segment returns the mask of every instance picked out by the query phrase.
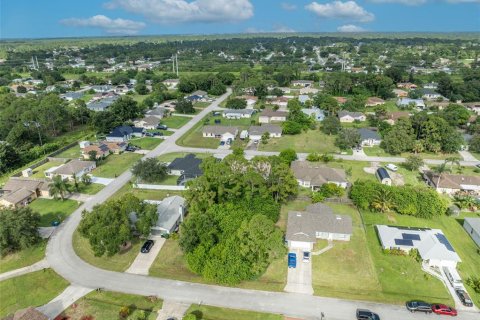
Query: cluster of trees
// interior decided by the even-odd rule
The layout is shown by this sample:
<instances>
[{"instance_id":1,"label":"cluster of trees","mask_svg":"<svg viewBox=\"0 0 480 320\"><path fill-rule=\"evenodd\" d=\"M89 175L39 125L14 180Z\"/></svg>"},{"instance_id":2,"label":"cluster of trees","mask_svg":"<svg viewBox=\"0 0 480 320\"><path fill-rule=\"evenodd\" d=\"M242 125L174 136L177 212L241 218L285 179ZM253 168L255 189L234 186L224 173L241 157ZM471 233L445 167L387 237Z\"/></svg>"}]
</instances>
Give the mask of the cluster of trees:
<instances>
[{"instance_id":1,"label":"cluster of trees","mask_svg":"<svg viewBox=\"0 0 480 320\"><path fill-rule=\"evenodd\" d=\"M314 128L315 124L314 120L306 114L301 111L302 107L300 103L297 99L290 99L287 106L289 110L289 115L288 113L287 121L283 122L282 126L282 130L284 134L289 134L293 135L298 134L305 130Z\"/></svg>"},{"instance_id":2,"label":"cluster of trees","mask_svg":"<svg viewBox=\"0 0 480 320\"><path fill-rule=\"evenodd\" d=\"M228 99L226 103L226 107L230 109L245 109L247 105L247 101L245 99L235 98L231 98L233 99Z\"/></svg>"},{"instance_id":3,"label":"cluster of trees","mask_svg":"<svg viewBox=\"0 0 480 320\"><path fill-rule=\"evenodd\" d=\"M191 114L195 113L195 109L193 105L192 101L182 98L178 98L175 104L175 111L178 113L187 114Z\"/></svg>"},{"instance_id":4,"label":"cluster of trees","mask_svg":"<svg viewBox=\"0 0 480 320\"><path fill-rule=\"evenodd\" d=\"M389 186L381 184L377 182L365 181L358 181L353 184L350 193L350 197L357 207L364 210L369 209L380 212L394 211L400 214L409 215L421 218L431 219L446 212L447 208L447 204L434 189L428 188L421 188L410 186Z\"/></svg>"},{"instance_id":5,"label":"cluster of trees","mask_svg":"<svg viewBox=\"0 0 480 320\"><path fill-rule=\"evenodd\" d=\"M38 233L38 229L40 221L40 215L27 207L21 208L0 208L0 256L4 256L9 253L28 248L40 242L41 239Z\"/></svg>"},{"instance_id":6,"label":"cluster of trees","mask_svg":"<svg viewBox=\"0 0 480 320\"><path fill-rule=\"evenodd\" d=\"M336 138L335 143L336 146L343 150L354 148L360 145L361 139L361 137L358 131L354 128L345 128L341 129Z\"/></svg>"},{"instance_id":7,"label":"cluster of trees","mask_svg":"<svg viewBox=\"0 0 480 320\"><path fill-rule=\"evenodd\" d=\"M149 158L144 160L140 160L135 163L131 170L134 175L141 180L148 183L160 182L166 177L167 173L167 168L165 164L156 158Z\"/></svg>"},{"instance_id":8,"label":"cluster of trees","mask_svg":"<svg viewBox=\"0 0 480 320\"><path fill-rule=\"evenodd\" d=\"M333 183L324 183L320 188L320 189L315 192L312 193L312 201L315 203L319 202L323 202L326 198L337 197L341 197L345 194L345 190L341 187Z\"/></svg>"},{"instance_id":9,"label":"cluster of trees","mask_svg":"<svg viewBox=\"0 0 480 320\"><path fill-rule=\"evenodd\" d=\"M178 90L184 93L188 93L192 92L196 90L203 90L207 92L212 95L220 95L225 93L227 85L231 85L235 79L235 77L232 73L224 72L222 73L212 74L201 74L195 75L188 77L182 77L178 86Z\"/></svg>"},{"instance_id":10,"label":"cluster of trees","mask_svg":"<svg viewBox=\"0 0 480 320\"><path fill-rule=\"evenodd\" d=\"M126 194L121 198L114 200L110 200L100 205L95 206L91 212L85 211L82 214L82 219L79 226L79 231L82 236L88 239L95 256L111 256L119 252L122 246L133 240L135 232L137 232L144 236L149 236L151 227L157 222L157 210L155 205L148 204L131 194ZM136 222L132 221L131 216L132 212L136 214Z\"/></svg>"},{"instance_id":11,"label":"cluster of trees","mask_svg":"<svg viewBox=\"0 0 480 320\"><path fill-rule=\"evenodd\" d=\"M106 111L96 112L92 113L91 122L92 125L98 132L107 133L115 127L126 123L130 123L135 119L143 116L145 112L145 108L137 103L137 102L127 95L125 95L117 99Z\"/></svg>"},{"instance_id":12,"label":"cluster of trees","mask_svg":"<svg viewBox=\"0 0 480 320\"><path fill-rule=\"evenodd\" d=\"M235 150L234 154L228 156L220 162L211 157L204 160L202 166L204 175L190 182L186 197L189 204L189 216L181 226L180 245L185 254L188 265L191 270L207 279L220 283L233 285L241 281L257 277L264 272L272 260L284 254L283 233L274 225L279 216L280 203L297 193L297 183L287 164L289 158L283 159L276 157L256 157L249 161L244 158L242 150Z\"/></svg>"}]
</instances>

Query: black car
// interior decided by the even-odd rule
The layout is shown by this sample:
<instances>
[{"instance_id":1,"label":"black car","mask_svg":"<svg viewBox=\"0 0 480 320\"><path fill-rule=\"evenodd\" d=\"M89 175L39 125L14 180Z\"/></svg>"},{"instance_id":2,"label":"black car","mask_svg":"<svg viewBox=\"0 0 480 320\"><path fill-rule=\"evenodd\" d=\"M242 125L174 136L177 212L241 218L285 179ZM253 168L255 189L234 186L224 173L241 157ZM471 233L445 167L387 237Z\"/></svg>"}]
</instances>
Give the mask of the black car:
<instances>
[{"instance_id":1,"label":"black car","mask_svg":"<svg viewBox=\"0 0 480 320\"><path fill-rule=\"evenodd\" d=\"M143 245L141 248L141 253L149 253L154 244L154 241L152 240L147 240Z\"/></svg>"},{"instance_id":2,"label":"black car","mask_svg":"<svg viewBox=\"0 0 480 320\"><path fill-rule=\"evenodd\" d=\"M455 291L461 302L464 306L471 307L473 306L473 303L471 299L466 291L462 289L455 289Z\"/></svg>"},{"instance_id":3,"label":"black car","mask_svg":"<svg viewBox=\"0 0 480 320\"><path fill-rule=\"evenodd\" d=\"M380 320L380 317L375 313L369 310L363 309L357 309L356 312L356 319L359 320Z\"/></svg>"},{"instance_id":4,"label":"black car","mask_svg":"<svg viewBox=\"0 0 480 320\"><path fill-rule=\"evenodd\" d=\"M158 124L157 129L163 130L167 130L169 128L165 125L159 125Z\"/></svg>"},{"instance_id":5,"label":"black car","mask_svg":"<svg viewBox=\"0 0 480 320\"><path fill-rule=\"evenodd\" d=\"M410 301L406 303L406 308L411 312L419 312L432 313L432 311L431 304L425 302L419 301Z\"/></svg>"}]
</instances>

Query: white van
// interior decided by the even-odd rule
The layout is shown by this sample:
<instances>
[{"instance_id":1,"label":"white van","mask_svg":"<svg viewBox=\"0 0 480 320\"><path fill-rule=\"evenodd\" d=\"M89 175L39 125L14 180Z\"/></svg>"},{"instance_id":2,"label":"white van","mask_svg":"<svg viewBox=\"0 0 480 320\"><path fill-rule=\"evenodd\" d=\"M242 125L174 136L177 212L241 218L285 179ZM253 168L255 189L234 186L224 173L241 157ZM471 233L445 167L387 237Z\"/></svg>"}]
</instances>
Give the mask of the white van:
<instances>
[{"instance_id":1,"label":"white van","mask_svg":"<svg viewBox=\"0 0 480 320\"><path fill-rule=\"evenodd\" d=\"M459 287L463 287L462 279L456 270L456 269L449 267L445 267L447 266L443 267L443 270L452 287L455 288Z\"/></svg>"},{"instance_id":2,"label":"white van","mask_svg":"<svg viewBox=\"0 0 480 320\"><path fill-rule=\"evenodd\" d=\"M390 163L385 166L385 167L390 170L394 172L396 172L398 169L399 168L395 165Z\"/></svg>"}]
</instances>

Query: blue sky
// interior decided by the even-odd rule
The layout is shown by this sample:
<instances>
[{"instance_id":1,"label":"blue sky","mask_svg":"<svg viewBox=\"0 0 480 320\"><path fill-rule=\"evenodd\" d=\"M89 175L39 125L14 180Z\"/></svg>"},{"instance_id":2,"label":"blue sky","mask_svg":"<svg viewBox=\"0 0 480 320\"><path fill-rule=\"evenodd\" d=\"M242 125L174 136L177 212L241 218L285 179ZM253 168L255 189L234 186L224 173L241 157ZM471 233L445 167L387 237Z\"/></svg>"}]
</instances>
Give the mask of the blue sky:
<instances>
[{"instance_id":1,"label":"blue sky","mask_svg":"<svg viewBox=\"0 0 480 320\"><path fill-rule=\"evenodd\" d=\"M125 35L197 34L256 32L337 32L372 31L376 32L415 31L427 32L458 31L480 31L480 0L315 0L289 0L283 1L263 0L85 0L0 0L0 38L26 38Z\"/></svg>"}]
</instances>

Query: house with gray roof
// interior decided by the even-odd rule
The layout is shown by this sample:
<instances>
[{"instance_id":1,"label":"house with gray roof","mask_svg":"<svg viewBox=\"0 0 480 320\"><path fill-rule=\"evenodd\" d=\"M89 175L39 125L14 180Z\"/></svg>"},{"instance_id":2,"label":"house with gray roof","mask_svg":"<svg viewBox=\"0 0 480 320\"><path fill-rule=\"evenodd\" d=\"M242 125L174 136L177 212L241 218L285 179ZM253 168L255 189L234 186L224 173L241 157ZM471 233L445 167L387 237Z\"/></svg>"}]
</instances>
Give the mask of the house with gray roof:
<instances>
[{"instance_id":1,"label":"house with gray roof","mask_svg":"<svg viewBox=\"0 0 480 320\"><path fill-rule=\"evenodd\" d=\"M255 140L260 141L264 133L268 133L270 138L278 138L282 136L282 129L279 125L271 124L264 124L260 126L251 126L248 130L248 135L250 139L251 140Z\"/></svg>"},{"instance_id":2,"label":"house with gray roof","mask_svg":"<svg viewBox=\"0 0 480 320\"><path fill-rule=\"evenodd\" d=\"M429 88L424 88L420 90L422 95L422 98L428 100L435 100L439 98L444 98L441 94L437 92L433 89Z\"/></svg>"},{"instance_id":3,"label":"house with gray roof","mask_svg":"<svg viewBox=\"0 0 480 320\"><path fill-rule=\"evenodd\" d=\"M353 231L352 222L352 218L347 215L334 214L332 208L322 203L317 203L308 206L304 211L290 211L288 215L286 236L286 240L290 249L301 249L305 251L311 251L315 242L319 239L349 241Z\"/></svg>"},{"instance_id":4,"label":"house with gray roof","mask_svg":"<svg viewBox=\"0 0 480 320\"><path fill-rule=\"evenodd\" d=\"M428 171L424 171L423 176L427 184L436 189L438 193L454 194L461 191L475 195L480 195L480 176L473 175L455 174L449 174L445 173L439 174L433 171L429 170Z\"/></svg>"},{"instance_id":5,"label":"house with gray roof","mask_svg":"<svg viewBox=\"0 0 480 320\"><path fill-rule=\"evenodd\" d=\"M142 128L148 130L153 130L157 128L157 127L160 123L160 119L157 117L149 115L147 115L147 116L141 119L134 121L134 125L137 127Z\"/></svg>"},{"instance_id":6,"label":"house with gray roof","mask_svg":"<svg viewBox=\"0 0 480 320\"><path fill-rule=\"evenodd\" d=\"M148 201L146 202L157 204L157 222L151 228L151 235L157 235L170 234L176 231L183 220L186 213L186 201L183 197L177 196L173 196L165 198L161 201Z\"/></svg>"},{"instance_id":7,"label":"house with gray roof","mask_svg":"<svg viewBox=\"0 0 480 320\"><path fill-rule=\"evenodd\" d=\"M52 178L58 175L62 177L62 179L67 180L73 180L74 176L79 179L85 174L88 174L96 168L96 163L93 161L86 161L74 159L68 162L57 167L53 167L45 171L45 176L48 178Z\"/></svg>"},{"instance_id":8,"label":"house with gray roof","mask_svg":"<svg viewBox=\"0 0 480 320\"><path fill-rule=\"evenodd\" d=\"M238 134L238 128L233 126L222 126L208 125L203 127L203 137L206 138L217 138L223 140L221 141L226 141L229 139L234 140L235 138Z\"/></svg>"},{"instance_id":9,"label":"house with gray roof","mask_svg":"<svg viewBox=\"0 0 480 320\"><path fill-rule=\"evenodd\" d=\"M318 163L306 161L297 161L292 161L291 167L292 171L300 186L313 189L312 191L320 188L323 184L328 183L332 183L343 188L347 188L348 184L346 177L345 171L341 169L330 168Z\"/></svg>"},{"instance_id":10,"label":"house with gray roof","mask_svg":"<svg viewBox=\"0 0 480 320\"><path fill-rule=\"evenodd\" d=\"M397 100L396 105L400 108L407 108L411 106L414 106L415 108L422 109L422 110L426 108L425 104L423 100L424 99L417 99L405 98L401 98Z\"/></svg>"},{"instance_id":11,"label":"house with gray roof","mask_svg":"<svg viewBox=\"0 0 480 320\"><path fill-rule=\"evenodd\" d=\"M311 108L304 108L300 110L303 112L303 113L319 122L323 121L325 117L325 112L317 107L313 107Z\"/></svg>"},{"instance_id":12,"label":"house with gray roof","mask_svg":"<svg viewBox=\"0 0 480 320\"><path fill-rule=\"evenodd\" d=\"M168 173L171 175L175 175L180 177L177 180L177 185L184 186L186 182L202 175L204 173L200 167L202 163L202 159L197 158L195 154L189 154L182 158L175 158L167 167Z\"/></svg>"},{"instance_id":13,"label":"house with gray roof","mask_svg":"<svg viewBox=\"0 0 480 320\"><path fill-rule=\"evenodd\" d=\"M338 117L341 123L342 122L347 123L351 123L355 121L362 121L360 122L366 121L366 117L363 113L359 112L341 111L338 112Z\"/></svg>"},{"instance_id":14,"label":"house with gray roof","mask_svg":"<svg viewBox=\"0 0 480 320\"><path fill-rule=\"evenodd\" d=\"M94 101L88 103L87 106L88 109L94 111L104 111L114 103L119 97L120 96L111 96L109 97Z\"/></svg>"},{"instance_id":15,"label":"house with gray roof","mask_svg":"<svg viewBox=\"0 0 480 320\"><path fill-rule=\"evenodd\" d=\"M66 92L65 94L61 94L60 96L63 100L70 101L78 99L81 99L83 96L84 95L83 92Z\"/></svg>"},{"instance_id":16,"label":"house with gray roof","mask_svg":"<svg viewBox=\"0 0 480 320\"><path fill-rule=\"evenodd\" d=\"M230 119L251 118L253 114L255 114L256 111L253 109L228 109L224 111L223 112L223 117L229 119Z\"/></svg>"},{"instance_id":17,"label":"house with gray roof","mask_svg":"<svg viewBox=\"0 0 480 320\"><path fill-rule=\"evenodd\" d=\"M471 237L476 244L480 247L480 218L472 218L468 217L464 219L464 221L463 226L465 230Z\"/></svg>"},{"instance_id":18,"label":"house with gray roof","mask_svg":"<svg viewBox=\"0 0 480 320\"><path fill-rule=\"evenodd\" d=\"M50 197L48 183L45 179L34 179L28 178L28 179L17 177L11 177L5 184L0 192L0 206L11 207L20 207L25 206L37 198L42 196L45 197Z\"/></svg>"},{"instance_id":19,"label":"house with gray roof","mask_svg":"<svg viewBox=\"0 0 480 320\"><path fill-rule=\"evenodd\" d=\"M376 146L380 145L382 139L381 138L377 131L371 130L373 129L363 128L356 129L360 135L361 140L360 141L361 146L365 147L366 146Z\"/></svg>"}]
</instances>

